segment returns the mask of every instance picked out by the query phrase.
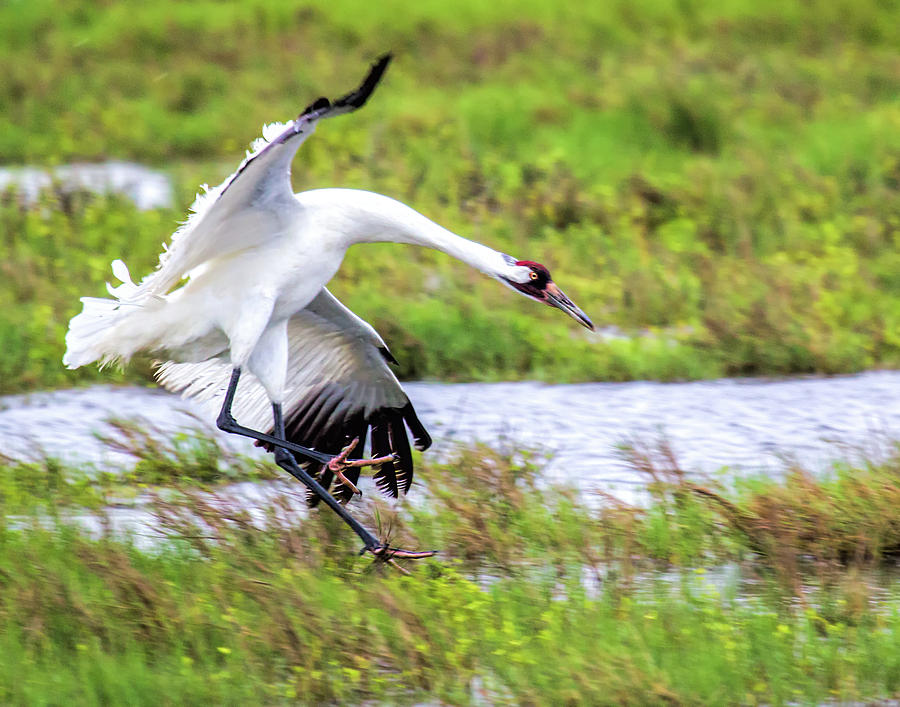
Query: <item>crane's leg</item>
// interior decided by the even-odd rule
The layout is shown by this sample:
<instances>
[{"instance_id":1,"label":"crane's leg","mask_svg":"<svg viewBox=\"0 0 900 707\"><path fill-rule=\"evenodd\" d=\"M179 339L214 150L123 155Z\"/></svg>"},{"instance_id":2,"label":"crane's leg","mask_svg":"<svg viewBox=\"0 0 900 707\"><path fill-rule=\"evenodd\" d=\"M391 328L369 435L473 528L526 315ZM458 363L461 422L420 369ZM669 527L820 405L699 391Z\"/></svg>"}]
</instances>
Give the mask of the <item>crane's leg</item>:
<instances>
[{"instance_id":1,"label":"crane's leg","mask_svg":"<svg viewBox=\"0 0 900 707\"><path fill-rule=\"evenodd\" d=\"M301 457L325 464L338 460L339 464L344 464L347 454L337 455L330 455L295 444L286 440L281 404L273 404L274 426L275 437L238 425L230 413L241 372L241 368L235 368L233 372L217 422L217 426L224 431L237 434L268 443L275 447L275 460L278 465L300 481L325 502L364 542L363 552L371 552L376 558L388 562L403 571L392 558L399 557L417 559L433 556L437 551L414 552L390 547L386 544L381 543L363 526L330 494L310 475L298 465L292 453L298 453ZM360 461L380 464L380 460L360 460L350 463L361 467Z\"/></svg>"},{"instance_id":2,"label":"crane's leg","mask_svg":"<svg viewBox=\"0 0 900 707\"><path fill-rule=\"evenodd\" d=\"M217 427L223 431L244 436L267 443L275 447L289 450L313 461L326 464L331 461L332 455L312 450L282 439L239 425L231 414L231 410L237 385L241 374L241 368L234 368L221 410L217 418Z\"/></svg>"}]
</instances>

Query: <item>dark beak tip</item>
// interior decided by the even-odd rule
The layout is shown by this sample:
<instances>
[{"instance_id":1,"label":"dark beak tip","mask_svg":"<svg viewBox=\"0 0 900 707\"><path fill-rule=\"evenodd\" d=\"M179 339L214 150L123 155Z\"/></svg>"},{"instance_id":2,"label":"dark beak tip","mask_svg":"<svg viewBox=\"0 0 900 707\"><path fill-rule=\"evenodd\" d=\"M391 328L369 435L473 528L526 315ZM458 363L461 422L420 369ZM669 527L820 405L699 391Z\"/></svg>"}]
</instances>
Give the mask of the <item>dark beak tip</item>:
<instances>
[{"instance_id":1,"label":"dark beak tip","mask_svg":"<svg viewBox=\"0 0 900 707\"><path fill-rule=\"evenodd\" d=\"M563 311L592 332L596 331L594 325L584 312L580 310L577 306L556 287L554 291L549 290L545 292L544 301L549 305Z\"/></svg>"}]
</instances>

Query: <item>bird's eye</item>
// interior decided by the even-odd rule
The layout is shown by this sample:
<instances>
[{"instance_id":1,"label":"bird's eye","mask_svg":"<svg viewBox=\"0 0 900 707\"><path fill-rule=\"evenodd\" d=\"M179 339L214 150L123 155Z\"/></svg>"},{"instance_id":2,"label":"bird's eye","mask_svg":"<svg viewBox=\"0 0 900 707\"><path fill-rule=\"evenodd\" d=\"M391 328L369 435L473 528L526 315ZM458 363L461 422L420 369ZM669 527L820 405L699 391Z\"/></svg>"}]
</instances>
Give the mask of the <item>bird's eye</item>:
<instances>
[{"instance_id":1,"label":"bird's eye","mask_svg":"<svg viewBox=\"0 0 900 707\"><path fill-rule=\"evenodd\" d=\"M538 273L534 271L531 271L530 276L531 280L537 280L538 278Z\"/></svg>"}]
</instances>

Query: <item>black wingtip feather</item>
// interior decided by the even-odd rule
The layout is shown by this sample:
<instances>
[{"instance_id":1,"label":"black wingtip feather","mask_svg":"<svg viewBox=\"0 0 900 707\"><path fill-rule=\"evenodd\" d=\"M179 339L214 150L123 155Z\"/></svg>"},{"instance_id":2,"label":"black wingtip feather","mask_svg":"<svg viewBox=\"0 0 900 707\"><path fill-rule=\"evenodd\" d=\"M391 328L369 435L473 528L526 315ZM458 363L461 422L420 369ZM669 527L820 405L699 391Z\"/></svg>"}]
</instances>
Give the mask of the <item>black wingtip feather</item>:
<instances>
[{"instance_id":1,"label":"black wingtip feather","mask_svg":"<svg viewBox=\"0 0 900 707\"><path fill-rule=\"evenodd\" d=\"M372 443L372 453L373 457L387 456L392 453L389 429L389 422L386 415L378 420L372 427L371 435ZM397 498L399 494L395 467L393 462L387 462L381 465L373 477L377 486L382 492L391 497Z\"/></svg>"},{"instance_id":2,"label":"black wingtip feather","mask_svg":"<svg viewBox=\"0 0 900 707\"><path fill-rule=\"evenodd\" d=\"M412 456L402 414L396 414L391 420L389 430L391 447L396 459L395 465L399 489L405 495L411 486L414 473Z\"/></svg>"},{"instance_id":3,"label":"black wingtip feather","mask_svg":"<svg viewBox=\"0 0 900 707\"><path fill-rule=\"evenodd\" d=\"M309 474L314 477L325 490L329 492L333 478L333 473L324 465L312 464L305 468ZM306 503L309 508L313 508L317 506L321 500L319 496L309 488L306 492Z\"/></svg>"},{"instance_id":4,"label":"black wingtip feather","mask_svg":"<svg viewBox=\"0 0 900 707\"><path fill-rule=\"evenodd\" d=\"M287 412L285 423L288 441L328 454L337 454L353 439L357 437L361 440L350 458L362 458L366 456L365 445L367 434L371 435L370 457L396 455L396 460L382 465L373 475L379 491L396 498L401 493L407 493L413 480L414 468L409 439L406 430L407 426L417 449L424 450L431 445L432 439L418 418L411 403L396 408L384 407L365 413L362 409L350 413L343 407L342 387L333 385L324 385L316 389ZM341 483L335 483L333 474L320 464L307 462L298 456L298 462L339 500L345 503L352 499L352 491ZM351 469L344 472L355 485L360 475L358 469ZM319 498L313 494L307 496L307 503L312 507L319 504Z\"/></svg>"},{"instance_id":5,"label":"black wingtip feather","mask_svg":"<svg viewBox=\"0 0 900 707\"><path fill-rule=\"evenodd\" d=\"M360 413L344 419L343 423L327 430L312 443L317 450L330 454L337 454L355 438L359 440L350 458L363 457L367 437L368 423L364 416ZM307 470L321 485L343 504L348 503L354 496L353 490L335 480L335 475L324 465L311 464ZM360 468L349 468L344 471L344 475L356 486L360 476ZM311 508L317 506L321 499L313 492L308 490L306 494L307 505Z\"/></svg>"},{"instance_id":6,"label":"black wingtip feather","mask_svg":"<svg viewBox=\"0 0 900 707\"><path fill-rule=\"evenodd\" d=\"M337 481L332 495L343 504L347 504L355 495L350 488L339 481ZM360 469L357 467L344 470L344 476L355 485L358 485L360 474Z\"/></svg>"},{"instance_id":7,"label":"black wingtip feather","mask_svg":"<svg viewBox=\"0 0 900 707\"><path fill-rule=\"evenodd\" d=\"M416 449L423 451L427 450L432 444L432 438L423 425L417 416L413 407L412 403L408 403L400 412L413 436Z\"/></svg>"},{"instance_id":8,"label":"black wingtip feather","mask_svg":"<svg viewBox=\"0 0 900 707\"><path fill-rule=\"evenodd\" d=\"M386 346L382 346L378 348L378 349L384 359L389 363L394 365L399 366L399 362L397 360Z\"/></svg>"},{"instance_id":9,"label":"black wingtip feather","mask_svg":"<svg viewBox=\"0 0 900 707\"><path fill-rule=\"evenodd\" d=\"M329 108L331 104L330 100L325 97L320 97L304 109L300 116L307 115L315 111L323 110Z\"/></svg>"},{"instance_id":10,"label":"black wingtip feather","mask_svg":"<svg viewBox=\"0 0 900 707\"><path fill-rule=\"evenodd\" d=\"M353 111L363 106L374 91L384 74L393 56L390 52L378 58L372 65L364 80L357 89L332 102L322 96L305 108L299 117L310 116L311 121L326 117L330 114L339 114Z\"/></svg>"},{"instance_id":11,"label":"black wingtip feather","mask_svg":"<svg viewBox=\"0 0 900 707\"><path fill-rule=\"evenodd\" d=\"M381 56L374 62L362 84L354 91L335 101L334 106L351 106L356 109L362 107L374 91L380 81L392 59L393 54L389 52Z\"/></svg>"}]
</instances>

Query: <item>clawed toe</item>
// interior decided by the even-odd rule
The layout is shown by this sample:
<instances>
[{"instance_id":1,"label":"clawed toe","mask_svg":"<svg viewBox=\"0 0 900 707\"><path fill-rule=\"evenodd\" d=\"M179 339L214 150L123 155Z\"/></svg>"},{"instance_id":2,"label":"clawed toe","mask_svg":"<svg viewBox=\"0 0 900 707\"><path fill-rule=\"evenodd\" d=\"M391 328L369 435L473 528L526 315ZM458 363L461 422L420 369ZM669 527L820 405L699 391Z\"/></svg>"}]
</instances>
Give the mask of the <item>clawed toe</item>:
<instances>
[{"instance_id":1,"label":"clawed toe","mask_svg":"<svg viewBox=\"0 0 900 707\"><path fill-rule=\"evenodd\" d=\"M361 553L370 552L378 562L385 562L404 574L410 574L410 572L397 563L395 558L414 559L424 559L436 555L438 550L426 551L411 551L398 548L394 548L384 545L375 547L364 547Z\"/></svg>"},{"instance_id":2,"label":"clawed toe","mask_svg":"<svg viewBox=\"0 0 900 707\"><path fill-rule=\"evenodd\" d=\"M383 464L387 462L395 460L395 455L391 455L368 459L348 460L349 455L355 448L359 442L358 437L353 440L328 462L327 467L343 485L347 486L356 495L362 496L362 493L355 484L345 476L344 470L351 468L358 468Z\"/></svg>"},{"instance_id":3,"label":"clawed toe","mask_svg":"<svg viewBox=\"0 0 900 707\"><path fill-rule=\"evenodd\" d=\"M357 467L374 466L398 460L398 456L392 453L392 454L380 457L365 459L351 460L344 463L344 466L352 468Z\"/></svg>"},{"instance_id":4,"label":"clawed toe","mask_svg":"<svg viewBox=\"0 0 900 707\"><path fill-rule=\"evenodd\" d=\"M353 493L359 496L363 495L359 489L351 480L346 477L342 471L331 469L334 473L336 478L344 485L348 487Z\"/></svg>"}]
</instances>

